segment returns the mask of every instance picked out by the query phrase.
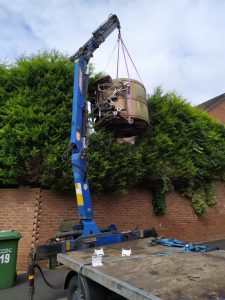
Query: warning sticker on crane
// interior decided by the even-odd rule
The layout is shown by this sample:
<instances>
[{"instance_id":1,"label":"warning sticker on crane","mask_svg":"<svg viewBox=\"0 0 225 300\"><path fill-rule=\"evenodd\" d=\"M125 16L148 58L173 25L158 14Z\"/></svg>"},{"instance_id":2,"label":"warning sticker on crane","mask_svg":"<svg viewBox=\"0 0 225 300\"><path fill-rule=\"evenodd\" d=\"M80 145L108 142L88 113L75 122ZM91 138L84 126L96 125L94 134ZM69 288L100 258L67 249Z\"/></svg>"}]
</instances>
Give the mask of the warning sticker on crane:
<instances>
[{"instance_id":1,"label":"warning sticker on crane","mask_svg":"<svg viewBox=\"0 0 225 300\"><path fill-rule=\"evenodd\" d=\"M84 204L83 200L83 196L82 192L81 183L75 183L75 187L76 191L77 202L78 206L83 206Z\"/></svg>"}]
</instances>

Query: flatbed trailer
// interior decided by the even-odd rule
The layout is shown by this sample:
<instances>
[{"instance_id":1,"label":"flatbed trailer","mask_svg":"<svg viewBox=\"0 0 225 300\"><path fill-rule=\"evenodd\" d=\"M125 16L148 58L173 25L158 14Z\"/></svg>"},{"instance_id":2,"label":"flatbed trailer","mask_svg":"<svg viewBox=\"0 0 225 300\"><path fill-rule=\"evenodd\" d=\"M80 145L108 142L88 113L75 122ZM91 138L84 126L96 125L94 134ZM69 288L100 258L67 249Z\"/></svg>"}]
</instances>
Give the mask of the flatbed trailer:
<instances>
[{"instance_id":1,"label":"flatbed trailer","mask_svg":"<svg viewBox=\"0 0 225 300\"><path fill-rule=\"evenodd\" d=\"M105 254L103 257L103 265L98 267L92 267L91 260L94 252L94 248L91 249L69 252L65 254L58 254L57 257L58 262L68 267L72 270L90 280L122 296L126 299L133 300L157 300L161 299L166 300L198 300L215 299L220 300L225 299L225 250L219 250L201 253L197 252L182 253L180 248L167 247L159 245L151 246L150 239L141 239L122 243L109 245L102 247ZM131 257L121 257L122 249L131 249L132 253Z\"/></svg>"}]
</instances>

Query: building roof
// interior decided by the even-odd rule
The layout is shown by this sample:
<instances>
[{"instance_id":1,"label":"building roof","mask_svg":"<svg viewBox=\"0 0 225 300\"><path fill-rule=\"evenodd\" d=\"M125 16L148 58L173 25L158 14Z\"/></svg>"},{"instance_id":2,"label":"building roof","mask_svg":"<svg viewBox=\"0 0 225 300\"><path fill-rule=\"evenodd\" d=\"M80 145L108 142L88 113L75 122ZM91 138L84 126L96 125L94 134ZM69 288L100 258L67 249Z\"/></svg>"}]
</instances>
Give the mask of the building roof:
<instances>
[{"instance_id":1,"label":"building roof","mask_svg":"<svg viewBox=\"0 0 225 300\"><path fill-rule=\"evenodd\" d=\"M225 100L225 93L222 94L205 102L198 105L196 106L207 111L211 110L213 108Z\"/></svg>"}]
</instances>

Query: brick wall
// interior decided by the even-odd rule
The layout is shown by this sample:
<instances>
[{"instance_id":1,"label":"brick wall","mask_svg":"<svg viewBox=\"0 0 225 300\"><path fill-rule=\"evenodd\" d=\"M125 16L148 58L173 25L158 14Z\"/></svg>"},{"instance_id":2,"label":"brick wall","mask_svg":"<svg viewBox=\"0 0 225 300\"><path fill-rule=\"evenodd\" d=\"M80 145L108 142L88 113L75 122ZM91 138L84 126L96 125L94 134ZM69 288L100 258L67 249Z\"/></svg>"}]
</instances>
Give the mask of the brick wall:
<instances>
[{"instance_id":1,"label":"brick wall","mask_svg":"<svg viewBox=\"0 0 225 300\"><path fill-rule=\"evenodd\" d=\"M165 216L158 217L153 214L151 199L151 194L145 190L132 190L125 195L103 195L93 198L93 204L95 215L95 220L100 227L105 227L112 223L116 224L119 230L123 230L132 229L136 227L141 228L155 227L159 234L168 237L173 237L187 241L195 242L215 240L225 238L225 183L217 182L216 187L218 204L208 209L204 217L197 217L193 211L188 200L182 197L174 191L167 195L167 212ZM60 221L65 218L74 218L78 221L76 204L74 193L59 193L47 190L34 189L28 188L22 188L8 190L4 189L0 190L1 207L0 214L0 230L12 228L21 232L23 236L19 244L18 270L26 270L27 266L27 260L30 249L38 243L42 243L51 237L55 235L58 230Z\"/></svg>"},{"instance_id":2,"label":"brick wall","mask_svg":"<svg viewBox=\"0 0 225 300\"><path fill-rule=\"evenodd\" d=\"M225 99L224 101L217 105L212 109L208 111L208 114L222 123L225 124Z\"/></svg>"},{"instance_id":3,"label":"brick wall","mask_svg":"<svg viewBox=\"0 0 225 300\"><path fill-rule=\"evenodd\" d=\"M0 189L0 230L11 229L17 230L22 233L22 237L19 243L18 256L18 265L17 265L19 269L26 269L28 255L32 245L35 239L35 229L37 217L36 215L36 207L39 195L40 195L40 189L32 189L25 187L17 189Z\"/></svg>"},{"instance_id":4,"label":"brick wall","mask_svg":"<svg viewBox=\"0 0 225 300\"><path fill-rule=\"evenodd\" d=\"M73 195L67 192L63 193L55 192L48 190L42 190L41 194L42 202L41 219L41 223L38 243L44 243L48 239L52 237L59 231L59 227L61 220L66 219L76 219L78 224L79 222L76 205L75 194Z\"/></svg>"},{"instance_id":5,"label":"brick wall","mask_svg":"<svg viewBox=\"0 0 225 300\"><path fill-rule=\"evenodd\" d=\"M175 237L184 240L194 242L207 241L225 238L225 187L224 183L218 182L216 185L218 204L212 207L209 207L204 217L199 217L194 213L189 201L176 192L172 192L168 194L166 199L167 207L167 212L163 217L158 217L154 215L151 202L151 195L148 191L138 190L132 190L129 194L122 196L116 196L111 198L102 196L94 201L95 219L100 226L106 226L113 222L116 224L119 230L124 230L136 227L143 228L155 227L158 233L166 237Z\"/></svg>"}]
</instances>

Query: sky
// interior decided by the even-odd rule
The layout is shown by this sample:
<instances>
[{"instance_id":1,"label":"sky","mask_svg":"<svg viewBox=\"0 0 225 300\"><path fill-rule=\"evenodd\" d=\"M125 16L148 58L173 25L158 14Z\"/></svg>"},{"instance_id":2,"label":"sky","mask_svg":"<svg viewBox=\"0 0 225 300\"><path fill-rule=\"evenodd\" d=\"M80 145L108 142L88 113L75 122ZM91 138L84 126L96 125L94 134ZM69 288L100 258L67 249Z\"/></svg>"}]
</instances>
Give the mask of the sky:
<instances>
[{"instance_id":1,"label":"sky","mask_svg":"<svg viewBox=\"0 0 225 300\"><path fill-rule=\"evenodd\" d=\"M120 20L122 37L125 44L137 68L148 94L152 93L157 86L161 86L164 91L175 91L193 105L204 102L225 92L225 0L10 0L0 0L0 62L13 63L22 55L31 55L43 50L56 49L69 56L75 52L91 37L91 33L112 14L116 14ZM115 78L116 74L117 51L115 51L108 65L109 58L117 41L118 33L116 29L96 51L91 61L95 67L95 71L105 71ZM122 56L120 57L119 77L128 77ZM130 78L139 79L127 56L129 74Z\"/></svg>"}]
</instances>

